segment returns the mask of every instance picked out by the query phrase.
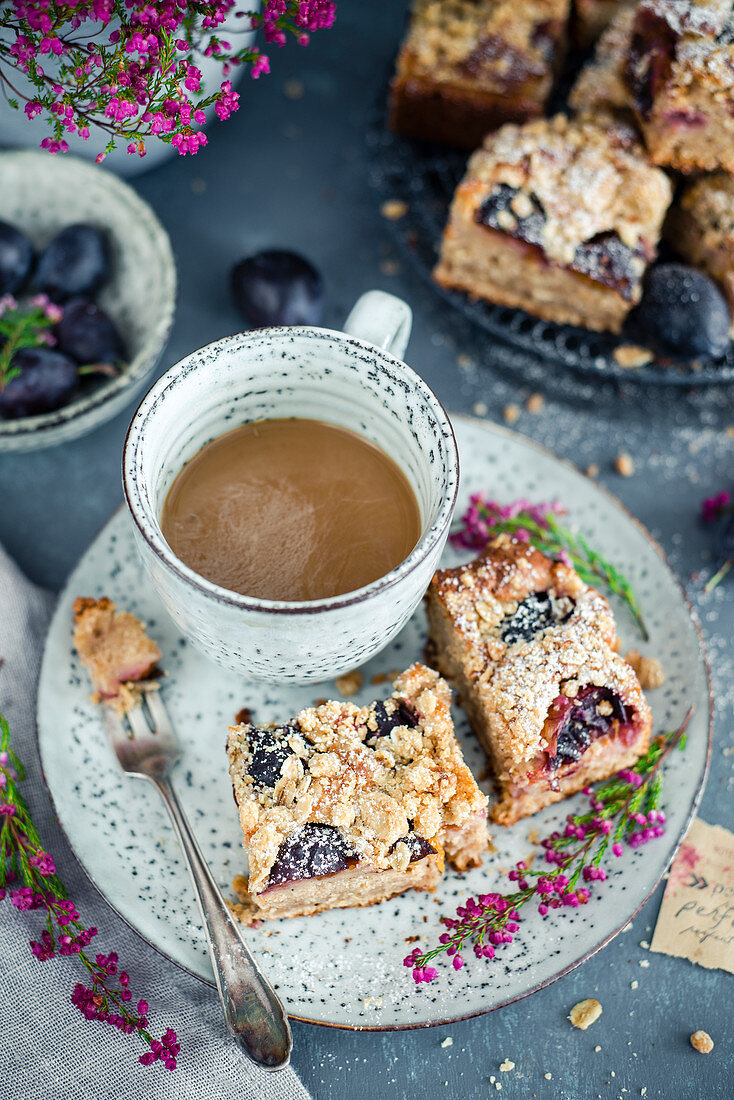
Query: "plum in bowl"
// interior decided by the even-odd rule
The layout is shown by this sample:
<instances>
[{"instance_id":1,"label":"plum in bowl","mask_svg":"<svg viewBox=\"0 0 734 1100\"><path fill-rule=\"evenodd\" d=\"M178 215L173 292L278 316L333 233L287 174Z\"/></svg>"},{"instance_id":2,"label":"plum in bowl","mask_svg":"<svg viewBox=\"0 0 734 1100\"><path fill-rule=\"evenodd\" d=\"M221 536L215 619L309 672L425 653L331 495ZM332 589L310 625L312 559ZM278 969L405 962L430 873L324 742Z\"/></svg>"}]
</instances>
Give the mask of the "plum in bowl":
<instances>
[{"instance_id":1,"label":"plum in bowl","mask_svg":"<svg viewBox=\"0 0 734 1100\"><path fill-rule=\"evenodd\" d=\"M22 232L31 241L37 256L64 227L77 223L98 227L109 243L110 274L94 299L109 316L122 336L126 352L122 369L115 377L93 374L82 379L68 404L49 412L0 420L0 452L34 449L58 444L88 432L121 411L149 381L164 348L173 322L176 293L176 270L169 238L151 208L127 185L104 169L67 155L54 157L42 152L25 151L0 153L0 193L3 197L2 219Z\"/></svg>"}]
</instances>

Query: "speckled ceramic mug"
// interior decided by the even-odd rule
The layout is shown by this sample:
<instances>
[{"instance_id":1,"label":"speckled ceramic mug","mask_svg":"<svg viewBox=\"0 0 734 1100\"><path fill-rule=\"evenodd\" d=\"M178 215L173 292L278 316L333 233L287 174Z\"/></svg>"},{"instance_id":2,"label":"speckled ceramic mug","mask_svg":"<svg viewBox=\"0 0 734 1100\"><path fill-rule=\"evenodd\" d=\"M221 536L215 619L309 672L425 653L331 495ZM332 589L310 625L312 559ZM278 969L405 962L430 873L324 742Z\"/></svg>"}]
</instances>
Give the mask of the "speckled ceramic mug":
<instances>
[{"instance_id":1,"label":"speckled ceramic mug","mask_svg":"<svg viewBox=\"0 0 734 1100\"><path fill-rule=\"evenodd\" d=\"M206 346L177 363L153 385L134 416L124 445L123 484L142 558L163 603L183 635L218 664L252 679L303 683L327 679L360 665L388 644L412 615L430 581L446 541L458 488L458 455L452 427L443 407L423 380L400 360L409 339L412 316L406 302L375 290L359 299L341 332L309 327L273 328L244 332ZM163 536L159 520L166 494L179 471L205 444L247 421L284 417L321 419L354 430L383 449L403 471L414 489L421 513L421 537L409 556L385 576L353 592L314 601L290 602L251 598L225 589L201 577L176 557Z\"/></svg>"}]
</instances>

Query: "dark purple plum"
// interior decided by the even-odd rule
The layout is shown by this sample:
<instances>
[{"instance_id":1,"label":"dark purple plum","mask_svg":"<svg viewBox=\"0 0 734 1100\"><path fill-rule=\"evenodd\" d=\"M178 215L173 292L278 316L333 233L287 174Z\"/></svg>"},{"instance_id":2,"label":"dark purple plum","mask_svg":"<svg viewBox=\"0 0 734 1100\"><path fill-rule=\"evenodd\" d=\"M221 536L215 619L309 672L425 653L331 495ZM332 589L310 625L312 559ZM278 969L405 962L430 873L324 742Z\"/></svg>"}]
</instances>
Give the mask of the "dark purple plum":
<instances>
[{"instance_id":1,"label":"dark purple plum","mask_svg":"<svg viewBox=\"0 0 734 1100\"><path fill-rule=\"evenodd\" d=\"M280 847L270 872L267 889L291 882L331 874L345 869L356 862L356 854L343 838L337 828L328 824L307 823L284 840Z\"/></svg>"},{"instance_id":2,"label":"dark purple plum","mask_svg":"<svg viewBox=\"0 0 734 1100\"><path fill-rule=\"evenodd\" d=\"M423 837L413 832L412 832L394 843L405 843L408 847L411 853L409 862L412 863L424 858L429 855L436 853L436 849Z\"/></svg>"},{"instance_id":3,"label":"dark purple plum","mask_svg":"<svg viewBox=\"0 0 734 1100\"><path fill-rule=\"evenodd\" d=\"M245 258L234 266L231 273L231 287L235 304L246 321L253 327L305 325L319 325L323 314L324 290L322 277L312 264L302 256L288 251L270 250Z\"/></svg>"},{"instance_id":4,"label":"dark purple plum","mask_svg":"<svg viewBox=\"0 0 734 1100\"><path fill-rule=\"evenodd\" d=\"M418 725L418 718L414 710L406 701L401 699L396 702L391 700L388 704L381 702L375 703L372 708L377 726L377 731L369 730L368 737L380 737L388 735L396 728L403 726L414 727Z\"/></svg>"},{"instance_id":5,"label":"dark purple plum","mask_svg":"<svg viewBox=\"0 0 734 1100\"><path fill-rule=\"evenodd\" d=\"M565 764L578 761L592 742L608 733L614 720L624 723L628 720L625 708L618 695L608 688L588 687L581 690L567 714L561 727L558 731L555 755L549 759L548 767L552 772ZM608 715L599 714L597 709L600 702L607 702L612 710Z\"/></svg>"},{"instance_id":6,"label":"dark purple plum","mask_svg":"<svg viewBox=\"0 0 734 1100\"><path fill-rule=\"evenodd\" d=\"M78 376L76 363L64 354L46 347L22 348L13 357L12 366L21 368L21 373L10 380L0 392L0 414L8 420L52 411L68 403L77 388Z\"/></svg>"},{"instance_id":7,"label":"dark purple plum","mask_svg":"<svg viewBox=\"0 0 734 1100\"><path fill-rule=\"evenodd\" d=\"M7 222L0 221L0 295L8 293L13 294L21 289L28 279L33 261L34 252L30 240L16 228Z\"/></svg>"},{"instance_id":8,"label":"dark purple plum","mask_svg":"<svg viewBox=\"0 0 734 1100\"><path fill-rule=\"evenodd\" d=\"M75 298L64 305L63 316L56 329L56 333L59 349L82 364L113 364L124 358L125 351L121 335L110 317L101 307L83 298Z\"/></svg>"},{"instance_id":9,"label":"dark purple plum","mask_svg":"<svg viewBox=\"0 0 734 1100\"><path fill-rule=\"evenodd\" d=\"M248 733L251 754L251 758L248 766L248 773L257 785L274 788L281 774L283 764L293 753L289 745L280 737L276 737L272 731L253 727Z\"/></svg>"},{"instance_id":10,"label":"dark purple plum","mask_svg":"<svg viewBox=\"0 0 734 1100\"><path fill-rule=\"evenodd\" d=\"M625 331L632 338L660 355L687 362L699 358L718 358L724 355L730 347L731 314L725 298L715 283L700 271L681 263L667 263L651 266L644 280L642 300L629 316Z\"/></svg>"},{"instance_id":11,"label":"dark purple plum","mask_svg":"<svg viewBox=\"0 0 734 1100\"><path fill-rule=\"evenodd\" d=\"M38 289L44 292L55 302L63 302L75 297L92 295L110 277L110 248L107 233L92 225L79 223L67 226L54 237L40 255L34 281Z\"/></svg>"},{"instance_id":12,"label":"dark purple plum","mask_svg":"<svg viewBox=\"0 0 734 1100\"><path fill-rule=\"evenodd\" d=\"M515 612L503 621L500 632L502 639L508 646L521 642L529 641L534 635L558 622L563 622L570 617L571 612L560 618L556 613L551 599L547 592L541 592L530 593L524 600L519 603Z\"/></svg>"}]
</instances>

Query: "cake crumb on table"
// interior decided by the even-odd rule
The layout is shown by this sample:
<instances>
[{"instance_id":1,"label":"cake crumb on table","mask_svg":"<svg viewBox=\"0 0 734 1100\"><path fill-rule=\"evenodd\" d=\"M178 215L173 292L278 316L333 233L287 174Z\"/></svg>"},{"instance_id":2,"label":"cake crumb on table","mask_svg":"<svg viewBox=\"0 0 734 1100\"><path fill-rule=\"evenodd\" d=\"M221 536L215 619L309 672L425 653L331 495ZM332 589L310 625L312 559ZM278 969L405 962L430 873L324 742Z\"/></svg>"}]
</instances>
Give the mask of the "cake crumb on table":
<instances>
[{"instance_id":1,"label":"cake crumb on table","mask_svg":"<svg viewBox=\"0 0 734 1100\"><path fill-rule=\"evenodd\" d=\"M509 1072L515 1068L515 1063L507 1057L504 1062L499 1067L501 1072Z\"/></svg>"},{"instance_id":2,"label":"cake crumb on table","mask_svg":"<svg viewBox=\"0 0 734 1100\"><path fill-rule=\"evenodd\" d=\"M516 404L507 404L503 411L503 417L506 423L513 424L519 419L521 410Z\"/></svg>"},{"instance_id":3,"label":"cake crumb on table","mask_svg":"<svg viewBox=\"0 0 734 1100\"><path fill-rule=\"evenodd\" d=\"M394 199L385 201L381 206L380 211L383 217L389 220L398 220L404 217L408 211L408 204L401 200Z\"/></svg>"},{"instance_id":4,"label":"cake crumb on table","mask_svg":"<svg viewBox=\"0 0 734 1100\"><path fill-rule=\"evenodd\" d=\"M343 696L349 697L354 695L361 689L363 678L361 671L355 669L343 674L336 678L335 682L338 690Z\"/></svg>"},{"instance_id":5,"label":"cake crumb on table","mask_svg":"<svg viewBox=\"0 0 734 1100\"><path fill-rule=\"evenodd\" d=\"M635 671L642 687L648 689L654 689L663 685L666 679L664 670L660 662L655 658L642 656L636 649L626 653L625 660Z\"/></svg>"},{"instance_id":6,"label":"cake crumb on table","mask_svg":"<svg viewBox=\"0 0 734 1100\"><path fill-rule=\"evenodd\" d=\"M441 1048L447 1048L453 1045L453 1037L447 1036L441 1043Z\"/></svg>"},{"instance_id":7,"label":"cake crumb on table","mask_svg":"<svg viewBox=\"0 0 734 1100\"><path fill-rule=\"evenodd\" d=\"M488 410L486 403L481 401L477 401L473 406L473 411L474 415L479 416L485 416Z\"/></svg>"},{"instance_id":8,"label":"cake crumb on table","mask_svg":"<svg viewBox=\"0 0 734 1100\"><path fill-rule=\"evenodd\" d=\"M573 1026L584 1031L595 1022L602 1013L602 1006L598 1001L592 998L588 998L581 1001L574 1005L568 1017Z\"/></svg>"},{"instance_id":9,"label":"cake crumb on table","mask_svg":"<svg viewBox=\"0 0 734 1100\"><path fill-rule=\"evenodd\" d=\"M714 1049L714 1043L708 1033L702 1030L696 1030L690 1037L690 1042L696 1051L703 1054L708 1054Z\"/></svg>"},{"instance_id":10,"label":"cake crumb on table","mask_svg":"<svg viewBox=\"0 0 734 1100\"><path fill-rule=\"evenodd\" d=\"M527 399L525 407L528 412L532 414L538 414L544 406L545 400L542 394L538 393L534 393Z\"/></svg>"},{"instance_id":11,"label":"cake crumb on table","mask_svg":"<svg viewBox=\"0 0 734 1100\"><path fill-rule=\"evenodd\" d=\"M547 1080L551 1080L552 1078L552 1074L549 1072L548 1072L544 1074L544 1078Z\"/></svg>"},{"instance_id":12,"label":"cake crumb on table","mask_svg":"<svg viewBox=\"0 0 734 1100\"><path fill-rule=\"evenodd\" d=\"M630 984L630 989L635 990L639 988L639 983L637 980L633 980Z\"/></svg>"},{"instance_id":13,"label":"cake crumb on table","mask_svg":"<svg viewBox=\"0 0 734 1100\"><path fill-rule=\"evenodd\" d=\"M293 77L286 80L283 86L283 92L287 99L294 101L303 98L305 92L305 88L302 82L297 78Z\"/></svg>"},{"instance_id":14,"label":"cake crumb on table","mask_svg":"<svg viewBox=\"0 0 734 1100\"><path fill-rule=\"evenodd\" d=\"M586 475L591 478L597 477L599 473L599 466L596 464L590 464L586 469Z\"/></svg>"},{"instance_id":15,"label":"cake crumb on table","mask_svg":"<svg viewBox=\"0 0 734 1100\"><path fill-rule=\"evenodd\" d=\"M653 360L653 353L647 349L634 345L620 345L613 351L613 356L618 365L625 369L631 369L638 368L647 364Z\"/></svg>"},{"instance_id":16,"label":"cake crumb on table","mask_svg":"<svg viewBox=\"0 0 734 1100\"><path fill-rule=\"evenodd\" d=\"M620 452L614 462L614 467L617 473L625 477L630 477L634 474L635 470L634 464L631 456L626 452Z\"/></svg>"}]
</instances>

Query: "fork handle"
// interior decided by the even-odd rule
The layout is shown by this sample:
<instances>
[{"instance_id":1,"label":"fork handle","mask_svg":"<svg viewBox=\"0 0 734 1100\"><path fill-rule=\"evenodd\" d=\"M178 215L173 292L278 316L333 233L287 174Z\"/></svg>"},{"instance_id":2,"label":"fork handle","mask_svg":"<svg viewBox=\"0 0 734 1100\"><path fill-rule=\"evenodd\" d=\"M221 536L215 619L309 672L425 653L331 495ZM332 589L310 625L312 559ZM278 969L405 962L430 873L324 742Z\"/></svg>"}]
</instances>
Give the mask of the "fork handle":
<instances>
[{"instance_id":1,"label":"fork handle","mask_svg":"<svg viewBox=\"0 0 734 1100\"><path fill-rule=\"evenodd\" d=\"M275 1070L285 1067L289 1062L292 1045L291 1029L281 1001L258 967L243 939L204 857L173 787L167 778L150 777L165 802L185 855L201 913L217 985L228 1029L247 1056L264 1070Z\"/></svg>"}]
</instances>

